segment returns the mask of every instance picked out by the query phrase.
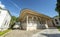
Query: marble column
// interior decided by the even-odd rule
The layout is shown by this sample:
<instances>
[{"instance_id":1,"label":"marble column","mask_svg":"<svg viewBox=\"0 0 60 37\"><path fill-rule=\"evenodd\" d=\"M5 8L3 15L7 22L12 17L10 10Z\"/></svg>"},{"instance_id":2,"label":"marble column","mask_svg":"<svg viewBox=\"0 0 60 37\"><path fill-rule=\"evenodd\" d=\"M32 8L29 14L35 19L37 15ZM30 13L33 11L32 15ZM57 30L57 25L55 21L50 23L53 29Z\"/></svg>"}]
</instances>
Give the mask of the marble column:
<instances>
[{"instance_id":1,"label":"marble column","mask_svg":"<svg viewBox=\"0 0 60 37\"><path fill-rule=\"evenodd\" d=\"M28 15L27 17L27 21L26 19L27 23L27 28L26 26L28 32Z\"/></svg>"},{"instance_id":2,"label":"marble column","mask_svg":"<svg viewBox=\"0 0 60 37\"><path fill-rule=\"evenodd\" d=\"M48 30L48 25L46 20L46 22L45 26Z\"/></svg>"}]
</instances>

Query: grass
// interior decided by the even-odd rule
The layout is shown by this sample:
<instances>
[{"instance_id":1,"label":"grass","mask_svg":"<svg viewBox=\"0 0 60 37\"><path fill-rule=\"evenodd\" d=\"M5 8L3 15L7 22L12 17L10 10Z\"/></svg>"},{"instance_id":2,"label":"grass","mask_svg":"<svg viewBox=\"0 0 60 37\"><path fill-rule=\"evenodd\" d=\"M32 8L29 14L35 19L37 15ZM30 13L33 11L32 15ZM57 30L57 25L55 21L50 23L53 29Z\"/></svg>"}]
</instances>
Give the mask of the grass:
<instances>
[{"instance_id":1,"label":"grass","mask_svg":"<svg viewBox=\"0 0 60 37\"><path fill-rule=\"evenodd\" d=\"M57 28L60 32L60 26L57 26Z\"/></svg>"},{"instance_id":2,"label":"grass","mask_svg":"<svg viewBox=\"0 0 60 37\"><path fill-rule=\"evenodd\" d=\"M0 31L0 36L1 36L6 33L10 31L10 29L4 31Z\"/></svg>"}]
</instances>

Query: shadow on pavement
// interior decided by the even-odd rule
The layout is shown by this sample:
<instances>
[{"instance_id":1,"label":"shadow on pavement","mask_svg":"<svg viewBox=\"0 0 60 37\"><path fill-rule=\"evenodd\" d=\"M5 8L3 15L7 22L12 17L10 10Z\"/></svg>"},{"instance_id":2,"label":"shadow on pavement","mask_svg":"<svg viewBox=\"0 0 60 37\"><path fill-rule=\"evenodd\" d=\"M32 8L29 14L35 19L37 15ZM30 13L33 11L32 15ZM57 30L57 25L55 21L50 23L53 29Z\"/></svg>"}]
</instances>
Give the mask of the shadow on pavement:
<instances>
[{"instance_id":1,"label":"shadow on pavement","mask_svg":"<svg viewBox=\"0 0 60 37\"><path fill-rule=\"evenodd\" d=\"M60 34L46 34L42 33L41 35L43 35L47 37L60 37Z\"/></svg>"}]
</instances>

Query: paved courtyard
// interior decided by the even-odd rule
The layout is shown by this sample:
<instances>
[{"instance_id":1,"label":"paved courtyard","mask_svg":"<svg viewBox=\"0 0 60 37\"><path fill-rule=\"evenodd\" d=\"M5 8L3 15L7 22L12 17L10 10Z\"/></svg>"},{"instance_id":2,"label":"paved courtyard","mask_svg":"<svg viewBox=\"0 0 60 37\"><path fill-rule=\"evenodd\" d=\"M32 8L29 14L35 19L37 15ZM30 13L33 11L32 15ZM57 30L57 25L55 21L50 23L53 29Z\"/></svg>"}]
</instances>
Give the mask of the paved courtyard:
<instances>
[{"instance_id":1,"label":"paved courtyard","mask_svg":"<svg viewBox=\"0 0 60 37\"><path fill-rule=\"evenodd\" d=\"M33 34L37 34L35 33L42 31L40 30L32 31L20 30L12 30L12 31L5 35L4 37L32 37Z\"/></svg>"},{"instance_id":2,"label":"paved courtyard","mask_svg":"<svg viewBox=\"0 0 60 37\"><path fill-rule=\"evenodd\" d=\"M32 37L60 37L60 31L57 29L46 29L38 33L33 35Z\"/></svg>"},{"instance_id":3,"label":"paved courtyard","mask_svg":"<svg viewBox=\"0 0 60 37\"><path fill-rule=\"evenodd\" d=\"M60 31L57 29L47 29L43 30L31 31L19 30L13 30L9 33L4 36L7 37L60 37Z\"/></svg>"}]
</instances>

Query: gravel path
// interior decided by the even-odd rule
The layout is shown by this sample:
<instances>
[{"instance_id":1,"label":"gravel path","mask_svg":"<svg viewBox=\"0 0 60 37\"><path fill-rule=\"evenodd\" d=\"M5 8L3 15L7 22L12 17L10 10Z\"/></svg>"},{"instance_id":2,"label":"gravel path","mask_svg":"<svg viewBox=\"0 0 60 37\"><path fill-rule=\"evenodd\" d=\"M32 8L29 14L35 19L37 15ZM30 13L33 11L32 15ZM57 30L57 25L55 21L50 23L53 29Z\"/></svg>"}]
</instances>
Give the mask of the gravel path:
<instances>
[{"instance_id":1,"label":"gravel path","mask_svg":"<svg viewBox=\"0 0 60 37\"><path fill-rule=\"evenodd\" d=\"M60 31L57 29L46 29L38 33L33 35L32 37L60 37Z\"/></svg>"}]
</instances>

